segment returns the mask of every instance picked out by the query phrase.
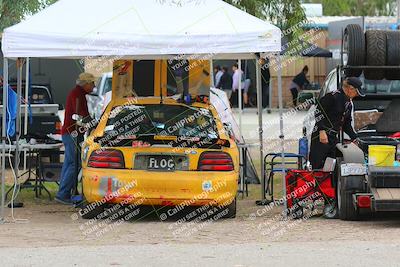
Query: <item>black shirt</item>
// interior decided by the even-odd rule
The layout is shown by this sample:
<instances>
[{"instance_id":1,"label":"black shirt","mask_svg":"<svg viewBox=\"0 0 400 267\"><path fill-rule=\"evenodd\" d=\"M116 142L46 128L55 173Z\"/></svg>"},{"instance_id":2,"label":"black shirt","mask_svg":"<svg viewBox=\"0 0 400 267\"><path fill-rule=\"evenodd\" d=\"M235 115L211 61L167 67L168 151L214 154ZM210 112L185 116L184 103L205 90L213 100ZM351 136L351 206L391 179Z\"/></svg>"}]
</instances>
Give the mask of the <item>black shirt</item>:
<instances>
[{"instance_id":1,"label":"black shirt","mask_svg":"<svg viewBox=\"0 0 400 267\"><path fill-rule=\"evenodd\" d=\"M309 84L309 81L308 81L304 72L302 72L300 73L294 77L293 82L297 84L298 86L302 88L305 84Z\"/></svg>"},{"instance_id":2,"label":"black shirt","mask_svg":"<svg viewBox=\"0 0 400 267\"><path fill-rule=\"evenodd\" d=\"M354 130L352 126L352 111L353 107L351 102L342 90L338 90L327 94L325 96L318 100L317 107L315 114L316 125L314 130L317 134L321 130L325 130L329 133L330 129L331 130L338 132L342 129L346 133L347 133L352 140L356 139L357 135Z\"/></svg>"},{"instance_id":3,"label":"black shirt","mask_svg":"<svg viewBox=\"0 0 400 267\"><path fill-rule=\"evenodd\" d=\"M268 68L265 64L261 69L262 83L262 88L265 89L263 88L268 88L269 86L270 79L270 75L269 66Z\"/></svg>"},{"instance_id":4,"label":"black shirt","mask_svg":"<svg viewBox=\"0 0 400 267\"><path fill-rule=\"evenodd\" d=\"M219 82L216 87L216 88L223 89L227 89L231 90L232 88L232 84L233 82L232 77L228 72L224 72Z\"/></svg>"}]
</instances>

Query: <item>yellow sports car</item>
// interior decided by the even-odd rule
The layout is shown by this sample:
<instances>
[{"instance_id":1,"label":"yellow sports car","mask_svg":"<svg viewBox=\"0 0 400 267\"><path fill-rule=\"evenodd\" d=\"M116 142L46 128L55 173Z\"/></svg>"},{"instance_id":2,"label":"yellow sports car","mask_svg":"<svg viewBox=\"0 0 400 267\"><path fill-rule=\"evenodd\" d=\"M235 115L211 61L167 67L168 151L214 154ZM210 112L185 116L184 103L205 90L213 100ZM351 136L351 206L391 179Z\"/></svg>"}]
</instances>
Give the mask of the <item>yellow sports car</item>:
<instances>
[{"instance_id":1,"label":"yellow sports car","mask_svg":"<svg viewBox=\"0 0 400 267\"><path fill-rule=\"evenodd\" d=\"M236 197L239 174L239 154L235 141L229 136L212 105L203 103L184 104L171 98L147 97L145 98L126 98L112 101L106 109L98 125L86 139L82 148L82 170L83 192L90 212L81 215L85 218L93 217L106 206L116 204L133 204L163 206L214 206L228 210L224 217L236 217Z\"/></svg>"}]
</instances>

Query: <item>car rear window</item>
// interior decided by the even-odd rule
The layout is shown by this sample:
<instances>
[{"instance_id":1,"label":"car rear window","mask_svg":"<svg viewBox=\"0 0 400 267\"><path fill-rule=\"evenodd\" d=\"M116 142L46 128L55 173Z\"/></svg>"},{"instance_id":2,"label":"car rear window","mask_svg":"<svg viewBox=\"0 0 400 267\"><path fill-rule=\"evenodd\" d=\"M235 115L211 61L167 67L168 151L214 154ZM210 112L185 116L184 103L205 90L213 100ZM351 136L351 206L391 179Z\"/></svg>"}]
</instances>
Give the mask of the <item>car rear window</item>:
<instances>
[{"instance_id":1,"label":"car rear window","mask_svg":"<svg viewBox=\"0 0 400 267\"><path fill-rule=\"evenodd\" d=\"M169 105L162 104L158 105L139 105L119 106L114 108L110 113L105 130L106 133L112 131L120 135L130 135L134 136L147 135L178 136L194 137L214 139L218 139L218 133L214 119L211 113L208 109L176 105Z\"/></svg>"},{"instance_id":2,"label":"car rear window","mask_svg":"<svg viewBox=\"0 0 400 267\"><path fill-rule=\"evenodd\" d=\"M48 88L44 86L32 86L31 89L29 99L30 104L53 104L53 102ZM24 98L25 96L25 85L23 84L22 88L21 97ZM1 105L3 101L2 87L0 87L1 89L0 99L0 103ZM17 86L13 84L12 83L11 88L16 92L17 90Z\"/></svg>"},{"instance_id":3,"label":"car rear window","mask_svg":"<svg viewBox=\"0 0 400 267\"><path fill-rule=\"evenodd\" d=\"M31 91L30 102L32 104L51 104L51 102L52 102L47 88L43 87L32 87Z\"/></svg>"}]
</instances>

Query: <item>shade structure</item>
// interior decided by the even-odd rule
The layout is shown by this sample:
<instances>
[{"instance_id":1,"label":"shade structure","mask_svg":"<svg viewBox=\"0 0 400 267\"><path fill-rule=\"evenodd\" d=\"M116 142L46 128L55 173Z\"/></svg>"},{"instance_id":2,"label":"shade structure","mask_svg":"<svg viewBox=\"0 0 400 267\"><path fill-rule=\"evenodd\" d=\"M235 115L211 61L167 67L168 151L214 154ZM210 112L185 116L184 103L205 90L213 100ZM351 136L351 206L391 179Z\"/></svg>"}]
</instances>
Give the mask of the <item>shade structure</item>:
<instances>
[{"instance_id":1,"label":"shade structure","mask_svg":"<svg viewBox=\"0 0 400 267\"><path fill-rule=\"evenodd\" d=\"M80 59L88 57L110 57L116 59L167 59L181 55L183 59L189 57L196 59L195 55L206 55L206 59L256 59L258 53L279 53L281 49L281 32L279 28L244 12L220 0L60 0L44 10L20 23L4 30L2 38L2 49L4 56L4 87L8 86L8 60L13 57L19 61L23 58L61 58ZM260 144L260 158L263 158L263 140L261 94L261 67L257 63L257 84ZM2 164L1 191L0 223L4 218L4 210L5 164ZM5 128L4 124L6 111L3 104L2 163L6 157ZM264 175L263 163L260 174ZM18 145L19 134L15 139ZM21 75L19 75L19 84L21 84ZM7 94L3 99L7 103ZM22 73L22 66L17 70ZM15 154L18 155L18 147Z\"/></svg>"},{"instance_id":2,"label":"shade structure","mask_svg":"<svg viewBox=\"0 0 400 267\"><path fill-rule=\"evenodd\" d=\"M90 56L119 56L123 57L132 56L148 56L153 59L162 55L191 54L212 54L214 59L220 54L232 54L280 51L280 41L281 31L275 26L248 14L220 0L184 0L180 1L160 0L60 0L51 6L22 22L4 30L2 48L5 57L11 58L22 57L41 57L78 58Z\"/></svg>"}]
</instances>

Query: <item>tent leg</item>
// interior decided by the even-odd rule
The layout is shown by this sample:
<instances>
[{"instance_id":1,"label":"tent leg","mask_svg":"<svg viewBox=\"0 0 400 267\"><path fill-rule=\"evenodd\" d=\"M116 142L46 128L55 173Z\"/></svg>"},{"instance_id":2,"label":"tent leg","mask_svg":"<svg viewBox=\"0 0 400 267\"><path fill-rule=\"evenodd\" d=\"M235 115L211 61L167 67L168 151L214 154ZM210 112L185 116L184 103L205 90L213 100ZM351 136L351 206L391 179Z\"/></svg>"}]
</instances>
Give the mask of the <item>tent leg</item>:
<instances>
[{"instance_id":1,"label":"tent leg","mask_svg":"<svg viewBox=\"0 0 400 267\"><path fill-rule=\"evenodd\" d=\"M279 54L277 58L278 68L278 91L279 105L280 127L280 135L279 137L281 141L281 149L282 165L282 169L283 183L282 181L283 187L283 196L285 201L284 202L284 211L283 213L286 218L287 204L286 199L286 184L285 179L286 175L285 164L285 156L284 158L285 150L284 130L283 127L283 103L282 82L282 74L281 61L281 57Z\"/></svg>"},{"instance_id":2,"label":"tent leg","mask_svg":"<svg viewBox=\"0 0 400 267\"><path fill-rule=\"evenodd\" d=\"M239 76L238 94L238 98L239 118L239 126L240 136L243 137L242 132L242 98L241 81L242 77L241 66L241 61L239 58L238 62ZM241 191L244 196L244 180L245 180L243 168L241 168L240 171L240 193ZM243 164L244 160L246 160L243 154L241 148L239 152L239 154L241 166L243 166ZM245 142L244 137L243 140Z\"/></svg>"},{"instance_id":3,"label":"tent leg","mask_svg":"<svg viewBox=\"0 0 400 267\"><path fill-rule=\"evenodd\" d=\"M242 80L241 82L242 78L241 65L241 61L239 58L238 62L239 74L238 94L238 99L239 117L239 124L240 134L242 137L242 110L243 112L242 105Z\"/></svg>"},{"instance_id":4,"label":"tent leg","mask_svg":"<svg viewBox=\"0 0 400 267\"><path fill-rule=\"evenodd\" d=\"M0 223L4 223L5 221L5 213L4 215L5 209L4 211L5 205L5 169L6 147L6 114L7 110L6 109L8 101L8 90L5 89L8 88L8 58L4 58L3 66L3 98L2 121L2 145L1 168L1 195L0 218Z\"/></svg>"},{"instance_id":5,"label":"tent leg","mask_svg":"<svg viewBox=\"0 0 400 267\"><path fill-rule=\"evenodd\" d=\"M28 58L26 58L26 68L25 87L25 97L24 95L25 100L24 119L24 131L23 133L25 137L27 135L28 127L28 106L29 96L30 72L30 59ZM24 151L24 163L23 168L24 172L26 171L27 159L27 151Z\"/></svg>"},{"instance_id":6,"label":"tent leg","mask_svg":"<svg viewBox=\"0 0 400 267\"><path fill-rule=\"evenodd\" d=\"M272 106L272 102L273 86L273 79L270 79L269 88L269 100L268 107L268 111L271 111L273 107Z\"/></svg>"},{"instance_id":7,"label":"tent leg","mask_svg":"<svg viewBox=\"0 0 400 267\"><path fill-rule=\"evenodd\" d=\"M210 80L211 87L215 87L216 86L214 80L215 79L214 74L213 60L211 59L209 60L210 64L210 73L211 73L210 77L211 81Z\"/></svg>"},{"instance_id":8,"label":"tent leg","mask_svg":"<svg viewBox=\"0 0 400 267\"><path fill-rule=\"evenodd\" d=\"M21 131L21 100L20 102L22 91L22 79L23 59L18 57L17 62L17 103L16 124L15 130L16 130L15 134L16 140L15 139L16 145L15 149L14 170L14 178L15 176L17 180L18 179L19 171L20 153L19 155L20 150L19 143ZM12 202L14 202L14 199L12 199Z\"/></svg>"},{"instance_id":9,"label":"tent leg","mask_svg":"<svg viewBox=\"0 0 400 267\"><path fill-rule=\"evenodd\" d=\"M266 197L265 190L266 186L264 178L265 174L264 157L263 133L263 124L262 117L263 119L262 111L263 113L262 102L262 91L261 78L262 80L261 73L261 67L260 62L257 61L255 65L256 67L256 77L257 99L258 120L259 128L259 139L260 145L261 177L261 202L265 202L266 201Z\"/></svg>"}]
</instances>

